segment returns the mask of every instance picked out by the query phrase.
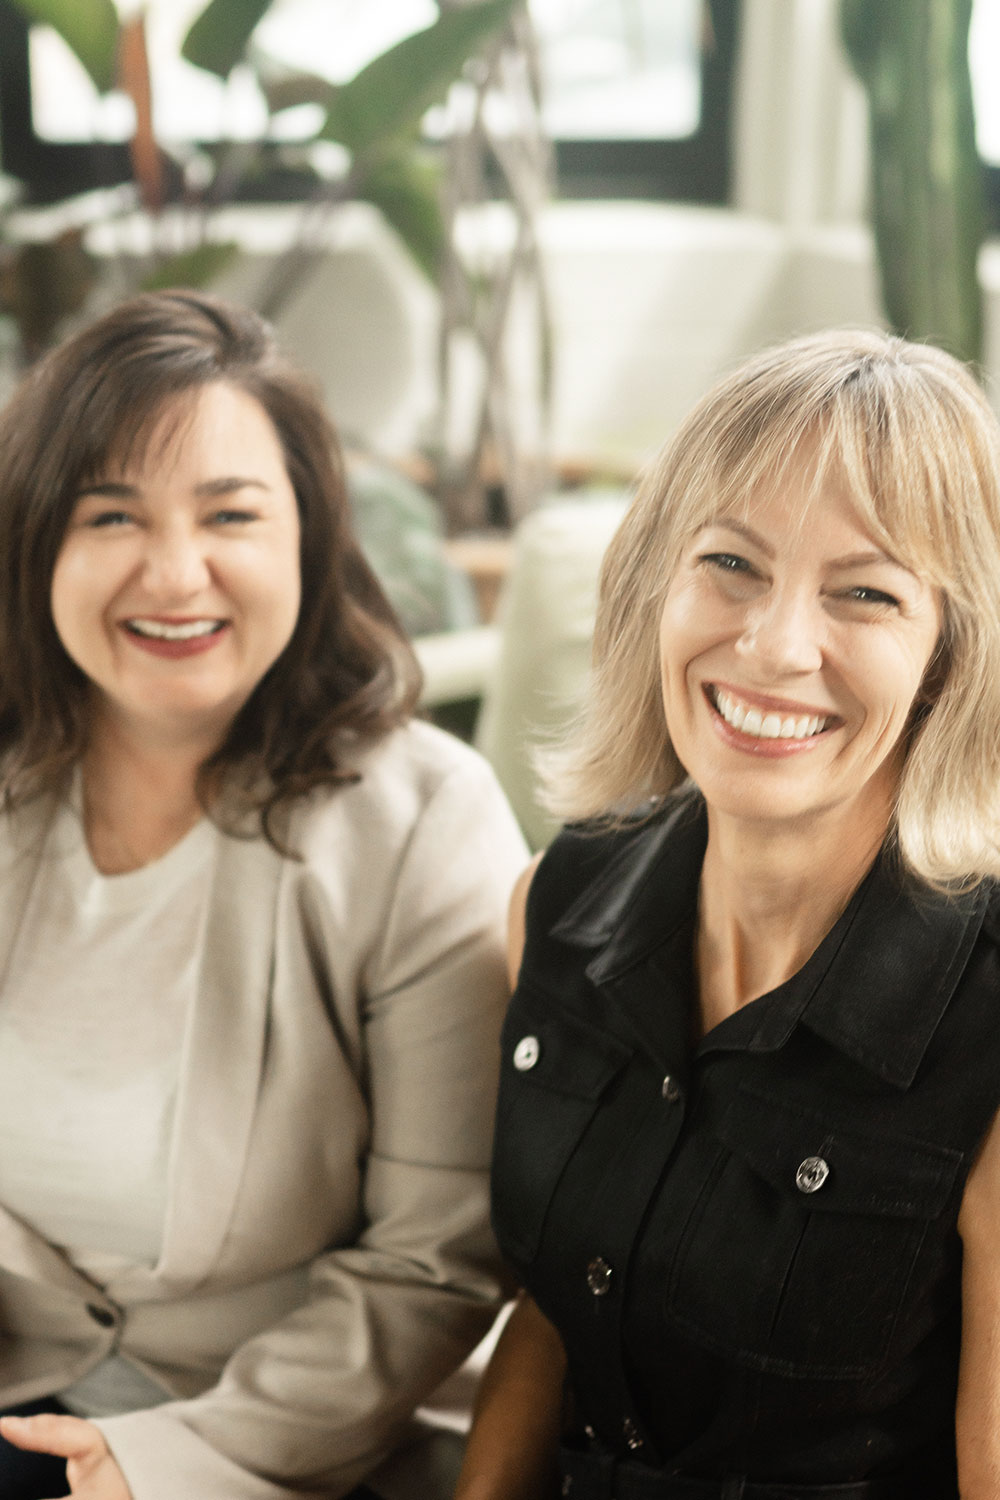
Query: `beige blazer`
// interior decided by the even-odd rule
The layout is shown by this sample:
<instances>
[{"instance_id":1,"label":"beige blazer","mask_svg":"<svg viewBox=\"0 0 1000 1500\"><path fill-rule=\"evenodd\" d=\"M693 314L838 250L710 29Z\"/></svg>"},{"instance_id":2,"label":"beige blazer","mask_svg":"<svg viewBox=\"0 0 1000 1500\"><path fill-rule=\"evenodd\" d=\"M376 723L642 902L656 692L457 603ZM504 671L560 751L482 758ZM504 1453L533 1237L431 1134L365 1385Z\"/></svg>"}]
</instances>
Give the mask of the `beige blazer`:
<instances>
[{"instance_id":1,"label":"beige blazer","mask_svg":"<svg viewBox=\"0 0 1000 1500\"><path fill-rule=\"evenodd\" d=\"M499 1297L498 1266L488 1226L487 1173L500 1018L505 994L501 949L507 896L526 857L520 836L492 774L474 752L425 724L413 724L359 757L360 783L312 798L293 814L288 833L301 859L280 858L262 839L221 838L207 919L209 940L182 1064L162 1256L154 1268L130 1270L100 1290L22 1222L0 1208L0 1400L9 1403L57 1391L117 1349L173 1393L166 1405L100 1422L136 1500L285 1500L344 1495L394 1448L413 1408L462 1358L489 1325ZM17 815L0 847L0 965L5 967L32 881L45 875L36 851L42 810Z\"/></svg>"}]
</instances>

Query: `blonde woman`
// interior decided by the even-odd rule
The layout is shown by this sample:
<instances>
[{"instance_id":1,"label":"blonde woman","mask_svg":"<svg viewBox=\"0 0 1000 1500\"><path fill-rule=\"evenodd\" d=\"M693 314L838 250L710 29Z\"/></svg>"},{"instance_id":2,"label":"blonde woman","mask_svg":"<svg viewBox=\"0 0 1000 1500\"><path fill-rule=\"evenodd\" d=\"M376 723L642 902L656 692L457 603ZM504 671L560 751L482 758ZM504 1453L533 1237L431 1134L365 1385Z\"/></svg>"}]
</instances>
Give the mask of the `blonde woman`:
<instances>
[{"instance_id":1,"label":"blonde woman","mask_svg":"<svg viewBox=\"0 0 1000 1500\"><path fill-rule=\"evenodd\" d=\"M526 1290L489 1373L458 1494L470 1500L939 1500L1000 1498L1000 866L1000 429L973 378L946 354L870 332L809 336L754 359L719 384L691 414L638 495L605 560L592 701L577 738L553 767L556 803L575 823L557 839L515 901L511 964L518 983L505 1027L494 1177L494 1227Z\"/></svg>"}]
</instances>

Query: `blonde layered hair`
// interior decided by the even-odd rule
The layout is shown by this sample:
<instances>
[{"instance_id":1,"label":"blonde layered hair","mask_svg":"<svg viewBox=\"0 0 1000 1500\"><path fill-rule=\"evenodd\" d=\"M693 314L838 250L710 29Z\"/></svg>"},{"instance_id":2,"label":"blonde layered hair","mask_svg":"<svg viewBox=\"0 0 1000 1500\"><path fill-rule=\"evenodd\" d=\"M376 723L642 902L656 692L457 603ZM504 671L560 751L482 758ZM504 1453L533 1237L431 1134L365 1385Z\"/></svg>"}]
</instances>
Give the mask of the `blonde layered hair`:
<instances>
[{"instance_id":1,"label":"blonde layered hair","mask_svg":"<svg viewBox=\"0 0 1000 1500\"><path fill-rule=\"evenodd\" d=\"M664 597L684 548L711 518L746 507L759 487L780 487L783 474L809 460L814 494L830 481L846 484L860 522L889 554L942 591L944 624L913 727L897 798L895 829L904 866L935 887L972 884L986 876L1000 876L1000 427L980 388L965 367L938 349L874 332L836 331L801 338L754 357L725 378L696 406L645 478L606 555L601 577L590 700L570 742L547 757L543 770L551 809L564 818L618 820L686 778L665 730L657 633Z\"/></svg>"}]
</instances>

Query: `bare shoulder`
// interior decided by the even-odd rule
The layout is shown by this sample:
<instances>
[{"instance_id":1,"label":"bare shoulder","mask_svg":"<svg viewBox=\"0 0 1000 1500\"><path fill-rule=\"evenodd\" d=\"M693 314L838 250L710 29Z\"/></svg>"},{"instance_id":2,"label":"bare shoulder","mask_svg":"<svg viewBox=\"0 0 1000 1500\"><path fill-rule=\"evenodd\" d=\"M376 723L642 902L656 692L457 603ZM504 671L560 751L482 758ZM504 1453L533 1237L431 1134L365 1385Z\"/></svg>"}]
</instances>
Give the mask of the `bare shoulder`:
<instances>
[{"instance_id":1,"label":"bare shoulder","mask_svg":"<svg viewBox=\"0 0 1000 1500\"><path fill-rule=\"evenodd\" d=\"M525 941L525 918L527 901L531 883L543 856L541 852L534 857L515 882L511 897L509 910L507 955L508 959L508 972L511 988L516 985Z\"/></svg>"}]
</instances>

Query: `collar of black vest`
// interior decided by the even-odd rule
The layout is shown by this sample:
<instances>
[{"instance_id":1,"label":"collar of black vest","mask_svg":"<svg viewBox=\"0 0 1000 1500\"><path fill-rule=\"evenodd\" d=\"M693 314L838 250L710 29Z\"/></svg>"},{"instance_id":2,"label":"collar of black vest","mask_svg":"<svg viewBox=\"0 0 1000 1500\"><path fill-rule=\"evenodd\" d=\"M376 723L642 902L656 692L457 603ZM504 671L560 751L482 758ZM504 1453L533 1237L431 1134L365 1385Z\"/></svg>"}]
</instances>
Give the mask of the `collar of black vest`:
<instances>
[{"instance_id":1,"label":"collar of black vest","mask_svg":"<svg viewBox=\"0 0 1000 1500\"><path fill-rule=\"evenodd\" d=\"M799 1023L894 1087L910 1086L978 938L991 891L987 884L963 895L941 895L899 874L892 856L884 850L833 928L800 971L762 1002L753 1002L702 1039L701 1052L739 1047L760 1053L782 1047ZM691 932L707 832L704 804L696 793L674 798L662 814L626 836L603 870L551 929L558 941L597 950L587 966L587 976L625 1011L632 1029L656 1057L662 1056L663 988L676 964L677 942Z\"/></svg>"}]
</instances>

